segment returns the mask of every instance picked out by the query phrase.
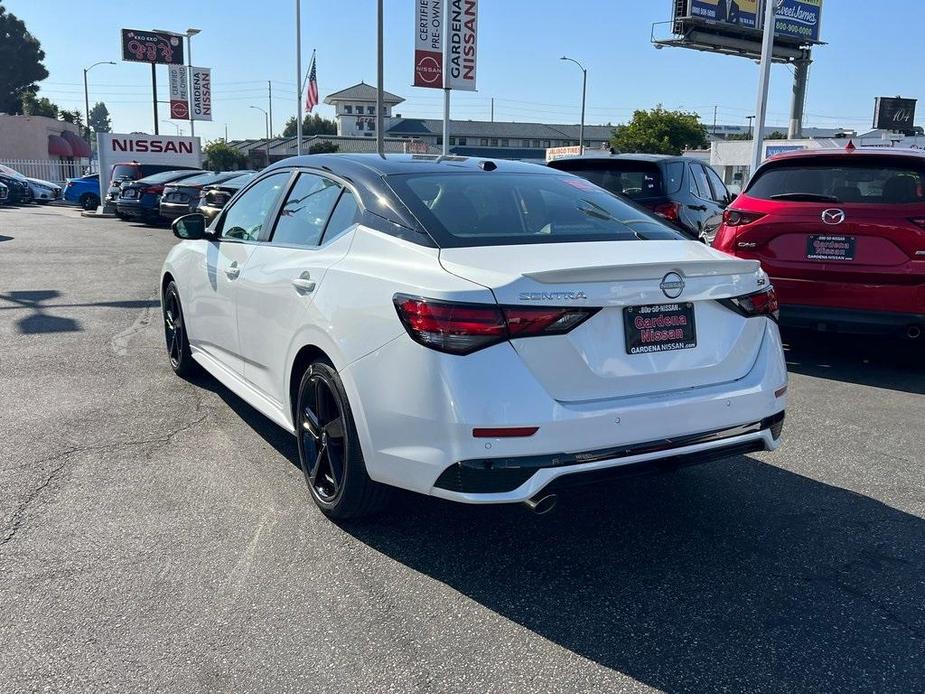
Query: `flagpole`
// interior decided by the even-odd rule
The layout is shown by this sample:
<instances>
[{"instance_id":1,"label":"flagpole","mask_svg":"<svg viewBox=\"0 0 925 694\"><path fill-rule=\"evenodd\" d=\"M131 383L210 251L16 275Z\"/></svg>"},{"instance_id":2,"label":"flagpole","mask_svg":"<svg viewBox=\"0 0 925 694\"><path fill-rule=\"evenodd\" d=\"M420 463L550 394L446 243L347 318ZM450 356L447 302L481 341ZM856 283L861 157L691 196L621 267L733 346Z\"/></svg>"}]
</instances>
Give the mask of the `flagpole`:
<instances>
[{"instance_id":1,"label":"flagpole","mask_svg":"<svg viewBox=\"0 0 925 694\"><path fill-rule=\"evenodd\" d=\"M442 24L441 29L443 45L443 53L442 64L444 95L444 106L442 136L442 156L449 156L449 132L450 110L449 65L449 34L448 30L449 16L449 3L444 1Z\"/></svg>"},{"instance_id":2,"label":"flagpole","mask_svg":"<svg viewBox=\"0 0 925 694\"><path fill-rule=\"evenodd\" d=\"M297 85L297 155L302 155L302 83L301 60L301 0L296 0L296 61Z\"/></svg>"},{"instance_id":3,"label":"flagpole","mask_svg":"<svg viewBox=\"0 0 925 694\"><path fill-rule=\"evenodd\" d=\"M376 129L376 142L377 152L380 157L384 157L384 132L383 134L384 120L383 114L384 106L384 85L383 52L384 36L383 27L384 21L383 0L378 0L377 5L377 78Z\"/></svg>"}]
</instances>

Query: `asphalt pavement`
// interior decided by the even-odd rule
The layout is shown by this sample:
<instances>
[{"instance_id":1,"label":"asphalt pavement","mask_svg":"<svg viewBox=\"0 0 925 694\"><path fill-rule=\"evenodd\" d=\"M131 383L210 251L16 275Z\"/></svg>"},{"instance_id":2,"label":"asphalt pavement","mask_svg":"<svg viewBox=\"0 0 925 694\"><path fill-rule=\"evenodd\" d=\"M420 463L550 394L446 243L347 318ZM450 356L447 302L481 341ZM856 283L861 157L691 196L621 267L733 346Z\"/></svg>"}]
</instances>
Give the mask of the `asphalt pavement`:
<instances>
[{"instance_id":1,"label":"asphalt pavement","mask_svg":"<svg viewBox=\"0 0 925 694\"><path fill-rule=\"evenodd\" d=\"M111 220L85 219L72 207L0 208L0 691L143 692L255 691L312 692L923 692L925 683L925 342L903 348L886 341L787 335L791 401L781 450L575 491L544 517L513 508L466 507L406 493L388 514L365 523L331 524L310 504L292 439L206 375L191 383L173 376L164 353L157 289L161 261L175 240L168 230Z\"/></svg>"}]
</instances>

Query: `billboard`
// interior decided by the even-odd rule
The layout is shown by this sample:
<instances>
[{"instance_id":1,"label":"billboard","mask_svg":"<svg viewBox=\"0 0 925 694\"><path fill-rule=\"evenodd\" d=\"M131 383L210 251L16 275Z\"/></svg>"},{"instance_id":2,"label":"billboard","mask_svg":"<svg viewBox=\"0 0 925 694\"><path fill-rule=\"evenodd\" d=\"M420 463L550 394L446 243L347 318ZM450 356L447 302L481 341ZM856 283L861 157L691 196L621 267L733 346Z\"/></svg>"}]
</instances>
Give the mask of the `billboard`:
<instances>
[{"instance_id":1,"label":"billboard","mask_svg":"<svg viewBox=\"0 0 925 694\"><path fill-rule=\"evenodd\" d=\"M415 4L415 35L414 58L414 76L413 85L419 87L443 89L443 54L443 13L445 0L418 0Z\"/></svg>"},{"instance_id":2,"label":"billboard","mask_svg":"<svg viewBox=\"0 0 925 694\"><path fill-rule=\"evenodd\" d=\"M186 67L179 65L168 65L169 87L170 115L172 119L188 120L190 115L188 92L188 76Z\"/></svg>"},{"instance_id":3,"label":"billboard","mask_svg":"<svg viewBox=\"0 0 925 694\"><path fill-rule=\"evenodd\" d=\"M109 187L113 164L133 161L144 164L167 164L181 166L201 167L202 161L199 137L151 135L140 133L125 134L115 133L97 133L97 143L101 191L105 194Z\"/></svg>"},{"instance_id":4,"label":"billboard","mask_svg":"<svg viewBox=\"0 0 925 694\"><path fill-rule=\"evenodd\" d=\"M758 0L691 0L689 10L690 16L717 22L725 23L754 29L758 27Z\"/></svg>"},{"instance_id":5,"label":"billboard","mask_svg":"<svg viewBox=\"0 0 925 694\"><path fill-rule=\"evenodd\" d=\"M879 97L875 99L874 128L902 132L913 132L915 112L917 100L908 98L896 97Z\"/></svg>"},{"instance_id":6,"label":"billboard","mask_svg":"<svg viewBox=\"0 0 925 694\"><path fill-rule=\"evenodd\" d=\"M190 67L191 116L190 120L212 121L211 95L211 68L206 68Z\"/></svg>"},{"instance_id":7,"label":"billboard","mask_svg":"<svg viewBox=\"0 0 925 694\"><path fill-rule=\"evenodd\" d=\"M121 29L122 57L124 61L174 65L184 64L184 57L182 37L171 33L129 29Z\"/></svg>"},{"instance_id":8,"label":"billboard","mask_svg":"<svg viewBox=\"0 0 925 694\"><path fill-rule=\"evenodd\" d=\"M779 3L776 12L775 36L792 38L805 41L818 42L820 38L820 31L822 0L771 0Z\"/></svg>"},{"instance_id":9,"label":"billboard","mask_svg":"<svg viewBox=\"0 0 925 694\"><path fill-rule=\"evenodd\" d=\"M472 91L476 89L477 44L478 32L478 0L416 0L415 5L414 86L429 88L465 90Z\"/></svg>"}]
</instances>

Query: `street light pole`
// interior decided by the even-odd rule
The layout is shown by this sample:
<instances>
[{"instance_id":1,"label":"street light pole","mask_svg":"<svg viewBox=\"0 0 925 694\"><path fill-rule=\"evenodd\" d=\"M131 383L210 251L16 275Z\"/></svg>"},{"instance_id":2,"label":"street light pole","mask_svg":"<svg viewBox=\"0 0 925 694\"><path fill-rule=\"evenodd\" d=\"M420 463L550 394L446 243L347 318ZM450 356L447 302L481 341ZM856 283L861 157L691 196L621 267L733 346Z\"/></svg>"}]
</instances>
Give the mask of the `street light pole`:
<instances>
[{"instance_id":1,"label":"street light pole","mask_svg":"<svg viewBox=\"0 0 925 694\"><path fill-rule=\"evenodd\" d=\"M182 128L179 124L172 122L174 121L162 119L161 122L164 123L168 124L176 128L177 130L177 135L180 136L184 133L182 133Z\"/></svg>"},{"instance_id":2,"label":"street light pole","mask_svg":"<svg viewBox=\"0 0 925 694\"><path fill-rule=\"evenodd\" d=\"M297 114L296 119L297 155L302 155L302 80L303 80L301 68L301 0L296 0L295 18L296 28L296 67L297 77L296 81L297 91Z\"/></svg>"},{"instance_id":3,"label":"street light pole","mask_svg":"<svg viewBox=\"0 0 925 694\"><path fill-rule=\"evenodd\" d=\"M192 67L191 44L191 38L201 32L201 29L191 28L186 29L187 47L187 70L188 92L188 98L192 98ZM195 137L195 129L194 122L192 115L192 110L190 109L189 117L190 119L191 137Z\"/></svg>"},{"instance_id":4,"label":"street light pole","mask_svg":"<svg viewBox=\"0 0 925 694\"><path fill-rule=\"evenodd\" d=\"M260 111L264 114L265 118L266 139L265 148L266 153L267 167L270 163L270 143L269 120L269 116L266 110L253 105L248 108L251 108Z\"/></svg>"},{"instance_id":5,"label":"street light pole","mask_svg":"<svg viewBox=\"0 0 925 694\"><path fill-rule=\"evenodd\" d=\"M582 88L582 94L581 117L579 133L579 151L580 155L584 155L584 129L586 106L586 94L587 70L581 63L574 59L566 56L562 56L561 60L573 62L582 70L583 77Z\"/></svg>"},{"instance_id":6,"label":"street light pole","mask_svg":"<svg viewBox=\"0 0 925 694\"><path fill-rule=\"evenodd\" d=\"M83 75L85 98L85 135L88 139L90 135L89 114L88 82L87 73L94 67L103 64L115 65L116 63L112 61L101 61L83 69Z\"/></svg>"}]
</instances>

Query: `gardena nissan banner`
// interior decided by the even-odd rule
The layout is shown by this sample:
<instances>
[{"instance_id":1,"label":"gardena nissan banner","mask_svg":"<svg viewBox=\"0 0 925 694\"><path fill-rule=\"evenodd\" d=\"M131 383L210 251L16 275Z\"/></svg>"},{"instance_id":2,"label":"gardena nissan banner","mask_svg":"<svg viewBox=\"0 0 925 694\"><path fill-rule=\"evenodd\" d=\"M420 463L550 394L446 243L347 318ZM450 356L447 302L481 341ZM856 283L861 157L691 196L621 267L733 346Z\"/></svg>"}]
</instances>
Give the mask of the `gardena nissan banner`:
<instances>
[{"instance_id":1,"label":"gardena nissan banner","mask_svg":"<svg viewBox=\"0 0 925 694\"><path fill-rule=\"evenodd\" d=\"M476 91L477 36L478 0L450 0L448 8L447 34L448 46L446 50L445 87L456 90Z\"/></svg>"},{"instance_id":2,"label":"gardena nissan banner","mask_svg":"<svg viewBox=\"0 0 925 694\"><path fill-rule=\"evenodd\" d=\"M478 28L478 0L415 0L415 15L414 86L429 88L443 88L472 91L476 89L477 44ZM448 41L448 45L444 45L444 36Z\"/></svg>"},{"instance_id":3,"label":"gardena nissan banner","mask_svg":"<svg viewBox=\"0 0 925 694\"><path fill-rule=\"evenodd\" d=\"M191 120L212 121L211 95L211 69L192 67L190 71L191 115Z\"/></svg>"},{"instance_id":4,"label":"gardena nissan banner","mask_svg":"<svg viewBox=\"0 0 925 694\"><path fill-rule=\"evenodd\" d=\"M112 168L115 164L133 162L144 164L160 164L200 168L202 161L199 137L152 135L141 133L124 134L114 133L97 133L101 195L105 196L110 184Z\"/></svg>"}]
</instances>

